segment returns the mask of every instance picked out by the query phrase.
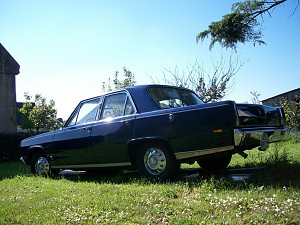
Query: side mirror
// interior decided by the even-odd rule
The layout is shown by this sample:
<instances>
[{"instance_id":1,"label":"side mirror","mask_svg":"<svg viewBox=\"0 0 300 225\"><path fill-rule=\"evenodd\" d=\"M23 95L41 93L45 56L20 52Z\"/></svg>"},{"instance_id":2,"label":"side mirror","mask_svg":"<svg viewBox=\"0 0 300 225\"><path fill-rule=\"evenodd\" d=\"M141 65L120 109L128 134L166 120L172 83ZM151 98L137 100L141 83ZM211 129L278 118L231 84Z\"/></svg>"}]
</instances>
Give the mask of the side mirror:
<instances>
[{"instance_id":1,"label":"side mirror","mask_svg":"<svg viewBox=\"0 0 300 225\"><path fill-rule=\"evenodd\" d=\"M64 122L62 118L58 118L57 120L58 124L59 122L62 126Z\"/></svg>"}]
</instances>

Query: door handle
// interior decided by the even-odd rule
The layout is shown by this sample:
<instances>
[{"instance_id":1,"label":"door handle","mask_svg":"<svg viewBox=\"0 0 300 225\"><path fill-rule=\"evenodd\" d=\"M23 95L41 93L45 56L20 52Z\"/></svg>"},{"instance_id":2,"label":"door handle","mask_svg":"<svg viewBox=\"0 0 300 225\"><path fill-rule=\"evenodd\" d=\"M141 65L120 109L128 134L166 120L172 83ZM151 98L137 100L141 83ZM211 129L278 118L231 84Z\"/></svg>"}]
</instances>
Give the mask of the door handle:
<instances>
[{"instance_id":1,"label":"door handle","mask_svg":"<svg viewBox=\"0 0 300 225\"><path fill-rule=\"evenodd\" d=\"M174 120L174 114L169 114L169 122L173 122Z\"/></svg>"},{"instance_id":2,"label":"door handle","mask_svg":"<svg viewBox=\"0 0 300 225\"><path fill-rule=\"evenodd\" d=\"M120 121L124 124L129 124L134 120L132 119L128 119L130 120L126 120Z\"/></svg>"},{"instance_id":3,"label":"door handle","mask_svg":"<svg viewBox=\"0 0 300 225\"><path fill-rule=\"evenodd\" d=\"M92 127L84 127L83 130L85 130L89 132L92 130Z\"/></svg>"}]
</instances>

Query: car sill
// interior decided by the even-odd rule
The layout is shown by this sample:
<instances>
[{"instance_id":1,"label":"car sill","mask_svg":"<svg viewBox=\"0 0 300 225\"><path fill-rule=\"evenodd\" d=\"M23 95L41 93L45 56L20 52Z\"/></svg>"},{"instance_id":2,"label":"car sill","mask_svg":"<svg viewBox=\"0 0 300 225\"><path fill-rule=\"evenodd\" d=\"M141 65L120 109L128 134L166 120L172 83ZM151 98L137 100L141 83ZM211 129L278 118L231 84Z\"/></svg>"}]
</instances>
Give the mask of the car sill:
<instances>
[{"instance_id":1,"label":"car sill","mask_svg":"<svg viewBox=\"0 0 300 225\"><path fill-rule=\"evenodd\" d=\"M180 160L190 158L206 155L216 153L227 151L233 150L234 148L234 146L232 145L228 146L227 146L216 148L205 149L193 151L183 152L175 153L175 156L177 160Z\"/></svg>"},{"instance_id":2,"label":"car sill","mask_svg":"<svg viewBox=\"0 0 300 225\"><path fill-rule=\"evenodd\" d=\"M122 167L129 166L133 165L129 162L126 162L122 163L117 163L101 164L93 164L77 165L65 165L55 166L51 166L52 168L57 169L66 169L83 168L101 168L118 167Z\"/></svg>"}]
</instances>

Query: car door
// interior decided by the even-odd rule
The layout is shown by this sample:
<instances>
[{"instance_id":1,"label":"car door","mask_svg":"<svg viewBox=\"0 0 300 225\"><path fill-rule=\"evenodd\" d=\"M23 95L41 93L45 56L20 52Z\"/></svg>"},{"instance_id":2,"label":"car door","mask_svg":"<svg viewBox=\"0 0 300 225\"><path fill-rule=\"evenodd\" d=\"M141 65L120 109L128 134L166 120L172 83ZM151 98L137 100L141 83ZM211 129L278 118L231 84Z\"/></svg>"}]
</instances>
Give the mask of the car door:
<instances>
[{"instance_id":1,"label":"car door","mask_svg":"<svg viewBox=\"0 0 300 225\"><path fill-rule=\"evenodd\" d=\"M101 112L99 115L99 120L94 125L92 129L92 133L91 137L92 147L93 152L96 162L104 167L125 166L130 164L129 159L127 153L127 142L132 138L134 129L136 109L129 95L125 92L118 93L112 94L105 97L102 108Z\"/></svg>"},{"instance_id":2,"label":"car door","mask_svg":"<svg viewBox=\"0 0 300 225\"><path fill-rule=\"evenodd\" d=\"M81 102L77 107L71 116L62 130L56 132L54 139L55 152L52 154L54 159L54 166L57 165L64 166L67 168L75 168L89 164L95 163L95 161L90 147L91 143L90 141L92 128L93 124L97 117L99 112L100 102L101 98L94 98Z\"/></svg>"}]
</instances>

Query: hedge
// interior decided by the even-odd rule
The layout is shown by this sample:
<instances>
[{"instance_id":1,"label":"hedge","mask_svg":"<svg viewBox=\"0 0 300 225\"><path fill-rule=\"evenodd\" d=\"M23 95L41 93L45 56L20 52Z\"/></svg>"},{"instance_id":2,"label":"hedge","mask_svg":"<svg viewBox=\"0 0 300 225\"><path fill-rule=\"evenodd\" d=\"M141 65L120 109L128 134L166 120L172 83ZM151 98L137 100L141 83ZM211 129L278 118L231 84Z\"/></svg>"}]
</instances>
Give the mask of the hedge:
<instances>
[{"instance_id":1,"label":"hedge","mask_svg":"<svg viewBox=\"0 0 300 225\"><path fill-rule=\"evenodd\" d=\"M4 133L0 133L0 162L7 161L15 161L19 160L20 156L19 147L21 140L23 140L25 138L30 136L29 134L25 133L12 133L8 134Z\"/></svg>"}]
</instances>

